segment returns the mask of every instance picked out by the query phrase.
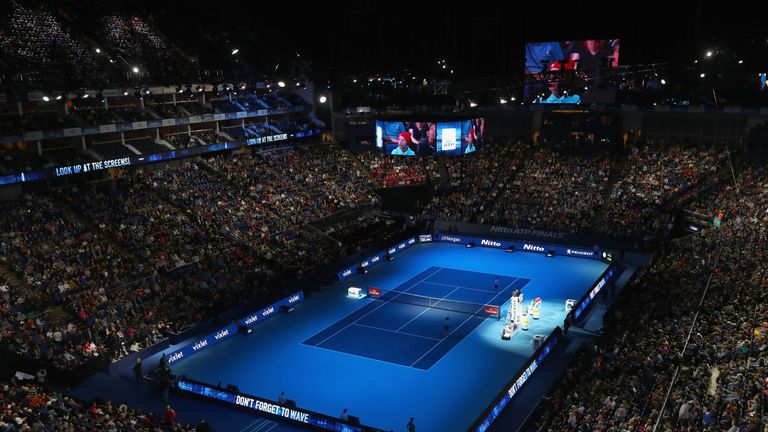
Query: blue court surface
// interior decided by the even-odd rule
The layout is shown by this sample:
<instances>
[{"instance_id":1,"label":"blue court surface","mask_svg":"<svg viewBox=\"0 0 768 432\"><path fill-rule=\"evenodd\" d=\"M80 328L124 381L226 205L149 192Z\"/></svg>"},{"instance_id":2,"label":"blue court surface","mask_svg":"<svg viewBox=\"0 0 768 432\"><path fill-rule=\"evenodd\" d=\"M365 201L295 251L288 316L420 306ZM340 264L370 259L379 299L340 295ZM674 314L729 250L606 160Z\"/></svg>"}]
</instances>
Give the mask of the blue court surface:
<instances>
[{"instance_id":1,"label":"blue court surface","mask_svg":"<svg viewBox=\"0 0 768 432\"><path fill-rule=\"evenodd\" d=\"M402 431L411 416L421 431L466 431L533 353L532 338L535 334L547 335L565 319L564 300L581 298L608 266L595 260L519 252L512 253L490 248L467 248L453 244L435 243L417 245L397 255L395 260L372 267L367 275L358 275L305 300L290 314L280 314L256 326L250 335L238 335L173 365L174 372L211 384L237 384L239 391L275 401L283 390L299 407L336 417L346 408L363 423L386 430ZM511 294L516 288L522 291L526 306L534 297L542 297L541 319L530 321L530 330L517 333L509 342L500 338ZM346 297L349 286L381 288L381 299ZM501 320L484 316L484 305L501 305ZM494 285L498 276L498 293Z\"/></svg>"}]
</instances>

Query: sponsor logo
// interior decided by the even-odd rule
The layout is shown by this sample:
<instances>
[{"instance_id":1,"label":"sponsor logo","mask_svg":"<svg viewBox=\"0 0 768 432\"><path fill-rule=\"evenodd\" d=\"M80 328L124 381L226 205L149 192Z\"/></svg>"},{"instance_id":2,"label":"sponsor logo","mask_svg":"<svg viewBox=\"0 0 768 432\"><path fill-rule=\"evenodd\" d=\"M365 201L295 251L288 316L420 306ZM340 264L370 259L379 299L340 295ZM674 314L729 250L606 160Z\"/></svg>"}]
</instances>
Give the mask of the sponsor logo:
<instances>
[{"instance_id":1,"label":"sponsor logo","mask_svg":"<svg viewBox=\"0 0 768 432\"><path fill-rule=\"evenodd\" d=\"M513 228L501 226L491 226L490 229L491 232L516 235L539 237L560 239L565 237L567 234L553 231L536 230L517 228Z\"/></svg>"},{"instance_id":2,"label":"sponsor logo","mask_svg":"<svg viewBox=\"0 0 768 432\"><path fill-rule=\"evenodd\" d=\"M524 244L523 246L523 250L526 250L540 252L545 252L545 248L540 246L529 244Z\"/></svg>"},{"instance_id":3,"label":"sponsor logo","mask_svg":"<svg viewBox=\"0 0 768 432\"><path fill-rule=\"evenodd\" d=\"M444 235L440 237L441 242L442 241L446 241L454 243L460 243L461 241L461 239L456 237L446 236Z\"/></svg>"},{"instance_id":4,"label":"sponsor logo","mask_svg":"<svg viewBox=\"0 0 768 432\"><path fill-rule=\"evenodd\" d=\"M348 269L346 270L342 273L343 278L344 277L346 277L351 275L352 274L352 270L350 269Z\"/></svg>"},{"instance_id":5,"label":"sponsor logo","mask_svg":"<svg viewBox=\"0 0 768 432\"><path fill-rule=\"evenodd\" d=\"M419 242L431 242L432 240L432 236L430 235L420 235L419 238Z\"/></svg>"},{"instance_id":6,"label":"sponsor logo","mask_svg":"<svg viewBox=\"0 0 768 432\"><path fill-rule=\"evenodd\" d=\"M397 249L393 247L394 248L390 248L388 251L389 254L393 254L396 253Z\"/></svg>"},{"instance_id":7,"label":"sponsor logo","mask_svg":"<svg viewBox=\"0 0 768 432\"><path fill-rule=\"evenodd\" d=\"M218 340L219 340L229 335L229 331L230 330L226 329L219 332L215 335L215 339Z\"/></svg>"},{"instance_id":8,"label":"sponsor logo","mask_svg":"<svg viewBox=\"0 0 768 432\"><path fill-rule=\"evenodd\" d=\"M595 252L590 251L576 250L567 249L567 254L570 255L589 256L593 256Z\"/></svg>"},{"instance_id":9,"label":"sponsor logo","mask_svg":"<svg viewBox=\"0 0 768 432\"><path fill-rule=\"evenodd\" d=\"M371 258L371 263L375 263L379 261L380 259L380 257L378 256Z\"/></svg>"},{"instance_id":10,"label":"sponsor logo","mask_svg":"<svg viewBox=\"0 0 768 432\"><path fill-rule=\"evenodd\" d=\"M252 315L244 320L245 325L249 325L258 320L258 315Z\"/></svg>"},{"instance_id":11,"label":"sponsor logo","mask_svg":"<svg viewBox=\"0 0 768 432\"><path fill-rule=\"evenodd\" d=\"M273 311L275 310L273 306L270 306L262 311L261 314L265 317L275 312Z\"/></svg>"},{"instance_id":12,"label":"sponsor logo","mask_svg":"<svg viewBox=\"0 0 768 432\"><path fill-rule=\"evenodd\" d=\"M368 260L366 260L362 262L361 267L366 267L370 264Z\"/></svg>"},{"instance_id":13,"label":"sponsor logo","mask_svg":"<svg viewBox=\"0 0 768 432\"><path fill-rule=\"evenodd\" d=\"M177 352L168 357L168 362L170 363L179 360L183 358L183 352Z\"/></svg>"},{"instance_id":14,"label":"sponsor logo","mask_svg":"<svg viewBox=\"0 0 768 432\"><path fill-rule=\"evenodd\" d=\"M192 348L193 348L194 351L196 351L205 347L209 344L208 343L207 339L204 339L194 344Z\"/></svg>"},{"instance_id":15,"label":"sponsor logo","mask_svg":"<svg viewBox=\"0 0 768 432\"><path fill-rule=\"evenodd\" d=\"M400 244L396 247L400 250L404 249L406 246L405 242Z\"/></svg>"},{"instance_id":16,"label":"sponsor logo","mask_svg":"<svg viewBox=\"0 0 768 432\"><path fill-rule=\"evenodd\" d=\"M417 241L413 238L412 238L407 241L408 246L409 245L411 245L415 243Z\"/></svg>"},{"instance_id":17,"label":"sponsor logo","mask_svg":"<svg viewBox=\"0 0 768 432\"><path fill-rule=\"evenodd\" d=\"M298 294L294 294L296 295L291 296L288 301L291 304L296 303L294 302L300 301L300 295Z\"/></svg>"},{"instance_id":18,"label":"sponsor logo","mask_svg":"<svg viewBox=\"0 0 768 432\"><path fill-rule=\"evenodd\" d=\"M501 243L499 242L483 239L481 241L481 245L486 246L497 247L501 247Z\"/></svg>"}]
</instances>

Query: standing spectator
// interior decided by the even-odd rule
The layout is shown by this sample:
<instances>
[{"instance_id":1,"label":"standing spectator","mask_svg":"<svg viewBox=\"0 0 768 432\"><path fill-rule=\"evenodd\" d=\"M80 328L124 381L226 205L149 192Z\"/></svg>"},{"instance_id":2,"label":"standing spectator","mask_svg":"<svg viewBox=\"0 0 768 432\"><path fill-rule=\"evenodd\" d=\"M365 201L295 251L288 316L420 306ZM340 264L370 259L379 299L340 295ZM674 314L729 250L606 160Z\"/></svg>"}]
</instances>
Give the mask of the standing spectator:
<instances>
[{"instance_id":1,"label":"standing spectator","mask_svg":"<svg viewBox=\"0 0 768 432\"><path fill-rule=\"evenodd\" d=\"M348 412L347 414L348 409L346 408L344 408L340 416L340 419L343 421L348 421L349 419Z\"/></svg>"},{"instance_id":2,"label":"standing spectator","mask_svg":"<svg viewBox=\"0 0 768 432\"><path fill-rule=\"evenodd\" d=\"M37 384L43 388L45 388L47 374L47 370L45 368L41 368L37 373Z\"/></svg>"},{"instance_id":3,"label":"standing spectator","mask_svg":"<svg viewBox=\"0 0 768 432\"><path fill-rule=\"evenodd\" d=\"M281 405L285 405L286 403L286 399L285 392L283 391L281 391L281 393L279 397L279 404Z\"/></svg>"},{"instance_id":4,"label":"standing spectator","mask_svg":"<svg viewBox=\"0 0 768 432\"><path fill-rule=\"evenodd\" d=\"M414 422L414 417L411 417L406 427L407 427L407 432L415 432L416 430Z\"/></svg>"},{"instance_id":5,"label":"standing spectator","mask_svg":"<svg viewBox=\"0 0 768 432\"><path fill-rule=\"evenodd\" d=\"M202 418L196 428L196 432L211 432L211 430L210 426L206 421L204 418Z\"/></svg>"},{"instance_id":6,"label":"standing spectator","mask_svg":"<svg viewBox=\"0 0 768 432\"><path fill-rule=\"evenodd\" d=\"M137 356L133 369L135 376L135 384L138 385L143 381L142 364L142 358Z\"/></svg>"},{"instance_id":7,"label":"standing spectator","mask_svg":"<svg viewBox=\"0 0 768 432\"><path fill-rule=\"evenodd\" d=\"M172 426L175 422L176 412L172 409L170 405L166 405L165 412L165 419L167 424Z\"/></svg>"}]
</instances>

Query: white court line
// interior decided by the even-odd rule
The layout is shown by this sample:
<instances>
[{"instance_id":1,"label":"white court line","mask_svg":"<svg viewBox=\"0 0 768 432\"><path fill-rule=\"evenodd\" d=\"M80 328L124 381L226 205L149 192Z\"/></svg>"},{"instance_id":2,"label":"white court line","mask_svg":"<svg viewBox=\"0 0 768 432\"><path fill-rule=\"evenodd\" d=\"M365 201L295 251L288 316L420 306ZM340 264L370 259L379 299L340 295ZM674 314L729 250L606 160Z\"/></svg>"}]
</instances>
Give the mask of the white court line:
<instances>
[{"instance_id":1,"label":"white court line","mask_svg":"<svg viewBox=\"0 0 768 432\"><path fill-rule=\"evenodd\" d=\"M436 344L429 350L413 363L411 364L411 368L438 346L447 338L447 336L444 340ZM464 325L467 322L476 315L469 315L467 319L466 319L453 330L449 332L448 337ZM502 291L506 290L516 282L520 278L514 278L516 279L506 286ZM457 343L447 352L442 356L444 357L453 350L457 346L461 344ZM492 302L498 295L491 300ZM499 312L501 315L501 310Z\"/></svg>"},{"instance_id":2,"label":"white court line","mask_svg":"<svg viewBox=\"0 0 768 432\"><path fill-rule=\"evenodd\" d=\"M416 334L406 332L402 332L378 327L366 325L358 323L353 323L353 325L379 330L390 332L398 334L402 334L421 338L433 340L437 341L441 341L443 339L434 338Z\"/></svg>"},{"instance_id":3,"label":"white court line","mask_svg":"<svg viewBox=\"0 0 768 432\"><path fill-rule=\"evenodd\" d=\"M476 291L485 293L490 294L498 294L500 293L486 290L471 288L469 287L452 285L448 284L438 283L426 281L425 284L431 284L445 286L459 288L467 290Z\"/></svg>"},{"instance_id":4,"label":"white court line","mask_svg":"<svg viewBox=\"0 0 768 432\"><path fill-rule=\"evenodd\" d=\"M256 429L251 432L266 432L276 427L276 423L273 422L268 420L264 420L264 422Z\"/></svg>"},{"instance_id":5,"label":"white court line","mask_svg":"<svg viewBox=\"0 0 768 432\"><path fill-rule=\"evenodd\" d=\"M363 356L361 355L355 354L345 351L340 351L335 349L327 348L318 345L313 348L318 348L338 354L344 354L368 360L373 361L384 363L391 365L399 366L411 369L413 369L408 365L400 363L397 363L385 360L381 360L376 358Z\"/></svg>"},{"instance_id":6,"label":"white court line","mask_svg":"<svg viewBox=\"0 0 768 432\"><path fill-rule=\"evenodd\" d=\"M253 425L261 421L263 421L263 419L257 419L250 424L245 427L246 428L241 429L241 431L239 432L245 432L250 429Z\"/></svg>"},{"instance_id":7,"label":"white court line","mask_svg":"<svg viewBox=\"0 0 768 432\"><path fill-rule=\"evenodd\" d=\"M432 306L428 306L416 305L419 306L424 307L424 310L420 313L407 322L399 328L398 327L397 332L398 332L403 328L405 327L413 321L429 310L434 306L436 306L439 302L439 301ZM440 300L444 300L450 295L460 288L455 288L454 290L450 292L440 299Z\"/></svg>"},{"instance_id":8,"label":"white court line","mask_svg":"<svg viewBox=\"0 0 768 432\"><path fill-rule=\"evenodd\" d=\"M370 311L364 315L356 319L352 322L315 345L316 346L321 344L345 330L350 326L354 324L358 321L364 318L385 305L391 302L391 300L385 301L380 305ZM417 282L412 285L402 293L406 292L433 275L436 274L442 270L440 267L438 270L421 280ZM401 294L399 294L393 298L396 298Z\"/></svg>"}]
</instances>

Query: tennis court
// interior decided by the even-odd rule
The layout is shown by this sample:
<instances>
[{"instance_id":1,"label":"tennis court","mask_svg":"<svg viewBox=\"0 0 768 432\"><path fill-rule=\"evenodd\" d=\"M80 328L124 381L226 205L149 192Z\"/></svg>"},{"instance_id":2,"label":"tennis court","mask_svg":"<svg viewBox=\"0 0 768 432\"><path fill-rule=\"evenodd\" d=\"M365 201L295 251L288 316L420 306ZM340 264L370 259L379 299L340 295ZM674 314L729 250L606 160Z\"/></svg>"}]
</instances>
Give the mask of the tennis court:
<instances>
[{"instance_id":1,"label":"tennis court","mask_svg":"<svg viewBox=\"0 0 768 432\"><path fill-rule=\"evenodd\" d=\"M373 302L348 315L304 342L304 344L411 367L427 370L459 343L486 319L497 319L486 311L486 305L498 311L515 289L522 289L530 279L494 275L477 272L432 266L390 291L384 291L379 301ZM498 293L495 285L498 276Z\"/></svg>"},{"instance_id":2,"label":"tennis court","mask_svg":"<svg viewBox=\"0 0 768 432\"><path fill-rule=\"evenodd\" d=\"M600 261L523 252L506 253L503 249L471 248L445 243L418 244L398 254L395 260L374 266L367 275L357 275L342 283L337 283L297 305L293 313L276 315L256 326L251 334L232 337L174 365L174 372L202 382L221 385L236 384L241 392L276 401L282 391L301 408L337 417L345 408L362 423L386 430L403 431L409 418L414 415L418 431L466 431L533 353L532 339L535 334L547 335L565 319L564 303L567 298L578 299L592 286L608 265ZM534 297L542 297L541 319L532 320L528 331L521 331L510 340L501 340L501 334L511 294L515 288L521 289L527 305ZM469 314L464 306L458 306L462 312L444 310L439 302L435 307L402 303L391 292L406 293L413 297L400 300L418 304L421 297L472 304L478 309L486 304L500 304L501 319ZM381 299L347 297L348 287L375 287L381 290ZM499 276L499 294L495 293L494 280ZM450 334L446 337L444 331L447 316Z\"/></svg>"}]
</instances>

